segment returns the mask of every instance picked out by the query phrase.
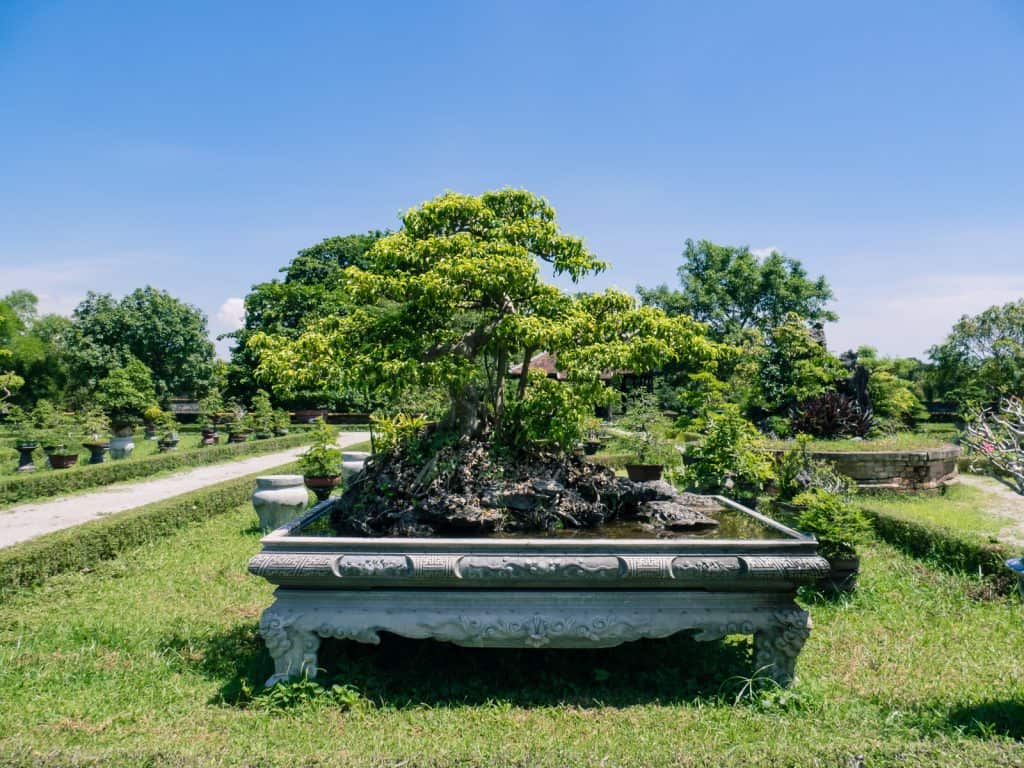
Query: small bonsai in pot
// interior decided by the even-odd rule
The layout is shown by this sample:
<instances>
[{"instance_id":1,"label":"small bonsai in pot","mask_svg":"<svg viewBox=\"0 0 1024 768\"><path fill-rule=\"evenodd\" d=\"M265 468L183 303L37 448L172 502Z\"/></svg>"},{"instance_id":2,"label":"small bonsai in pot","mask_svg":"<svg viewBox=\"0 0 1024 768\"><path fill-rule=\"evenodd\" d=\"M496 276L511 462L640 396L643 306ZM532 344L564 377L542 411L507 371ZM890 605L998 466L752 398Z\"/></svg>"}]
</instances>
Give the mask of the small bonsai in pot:
<instances>
[{"instance_id":1,"label":"small bonsai in pot","mask_svg":"<svg viewBox=\"0 0 1024 768\"><path fill-rule=\"evenodd\" d=\"M228 443L241 443L246 441L251 433L251 419L247 419L247 415L242 407L232 400L228 405L226 415L222 421L228 433Z\"/></svg>"},{"instance_id":2,"label":"small bonsai in pot","mask_svg":"<svg viewBox=\"0 0 1024 768\"><path fill-rule=\"evenodd\" d=\"M254 437L258 439L269 439L274 435L275 425L275 414L268 393L260 389L252 398L251 409L249 415Z\"/></svg>"},{"instance_id":3,"label":"small bonsai in pot","mask_svg":"<svg viewBox=\"0 0 1024 768\"><path fill-rule=\"evenodd\" d=\"M164 411L158 405L153 405L145 409L142 415L144 430L144 436L146 440L156 440L158 437L158 428L164 415Z\"/></svg>"},{"instance_id":4,"label":"small bonsai in pot","mask_svg":"<svg viewBox=\"0 0 1024 768\"><path fill-rule=\"evenodd\" d=\"M217 427L220 422L220 415L224 408L223 402L220 393L216 390L212 390L208 395L200 400L199 407L199 417L201 425L201 446L207 446L219 444L220 436Z\"/></svg>"},{"instance_id":5,"label":"small bonsai in pot","mask_svg":"<svg viewBox=\"0 0 1024 768\"><path fill-rule=\"evenodd\" d=\"M82 435L82 445L90 451L89 464L103 464L105 454L109 447L110 421L102 410L94 407L81 414L79 418L79 423Z\"/></svg>"},{"instance_id":6,"label":"small bonsai in pot","mask_svg":"<svg viewBox=\"0 0 1024 768\"><path fill-rule=\"evenodd\" d=\"M167 411L162 412L159 420L155 425L159 435L158 444L158 448L161 453L176 449L180 440L178 430L178 423L173 413Z\"/></svg>"},{"instance_id":7,"label":"small bonsai in pot","mask_svg":"<svg viewBox=\"0 0 1024 768\"><path fill-rule=\"evenodd\" d=\"M664 467L680 463L680 454L673 444L661 436L669 425L659 409L656 397L650 393L644 392L630 399L626 413L615 424L622 431L617 441L626 453L632 454L633 462L626 465L628 477L635 482L653 481L661 478Z\"/></svg>"},{"instance_id":8,"label":"small bonsai in pot","mask_svg":"<svg viewBox=\"0 0 1024 768\"><path fill-rule=\"evenodd\" d=\"M284 436L288 435L290 430L291 418L289 412L282 409L274 410L274 434L277 436Z\"/></svg>"},{"instance_id":9,"label":"small bonsai in pot","mask_svg":"<svg viewBox=\"0 0 1024 768\"><path fill-rule=\"evenodd\" d=\"M597 453L603 445L605 441L601 433L602 421L596 417L590 417L585 420L583 426L583 436L582 445L585 455L593 455Z\"/></svg>"},{"instance_id":10,"label":"small bonsai in pot","mask_svg":"<svg viewBox=\"0 0 1024 768\"><path fill-rule=\"evenodd\" d=\"M326 500L334 488L339 484L341 473L342 453L337 444L337 434L322 418L318 418L311 433L312 443L309 449L299 457L299 464L306 486L315 493L319 501Z\"/></svg>"},{"instance_id":11,"label":"small bonsai in pot","mask_svg":"<svg viewBox=\"0 0 1024 768\"><path fill-rule=\"evenodd\" d=\"M820 555L829 561L831 569L829 576L819 581L818 586L823 591L833 593L853 591L860 565L856 547L867 541L870 535L870 524L863 512L842 496L820 489L812 489L797 495L792 501L798 511L793 514L792 524L801 531L814 534L819 542L818 550Z\"/></svg>"},{"instance_id":12,"label":"small bonsai in pot","mask_svg":"<svg viewBox=\"0 0 1024 768\"><path fill-rule=\"evenodd\" d=\"M47 454L51 468L56 469L64 469L69 468L77 463L79 456L78 451L72 451L70 446L77 443L78 430L75 422L68 414L55 410L56 416L50 418L51 425L45 432L45 436L43 440L44 450Z\"/></svg>"}]
</instances>

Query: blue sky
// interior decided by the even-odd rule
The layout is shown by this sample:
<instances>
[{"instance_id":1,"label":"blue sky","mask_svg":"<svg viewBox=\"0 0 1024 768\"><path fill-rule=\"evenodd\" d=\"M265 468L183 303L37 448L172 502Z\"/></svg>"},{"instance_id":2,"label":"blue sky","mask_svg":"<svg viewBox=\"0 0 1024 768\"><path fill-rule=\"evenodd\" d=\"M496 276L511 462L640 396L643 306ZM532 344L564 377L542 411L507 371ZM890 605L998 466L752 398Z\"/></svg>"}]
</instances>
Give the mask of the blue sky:
<instances>
[{"instance_id":1,"label":"blue sky","mask_svg":"<svg viewBox=\"0 0 1024 768\"><path fill-rule=\"evenodd\" d=\"M830 345L839 350L865 342L893 354L919 354L942 338L957 316L1024 295L1024 6L1013 0L827 3L818 2L512 3L177 2L163 3L0 0L0 294L21 286L40 294L43 310L69 312L88 289L122 293L148 283L168 290L206 310L215 331L230 330L249 285L274 277L295 251L330 235L395 226L397 212L448 189L474 193L503 186L525 187L552 200L566 230L582 236L614 268L587 286L673 283L685 237L780 250L831 280L841 321L829 328Z\"/></svg>"}]
</instances>

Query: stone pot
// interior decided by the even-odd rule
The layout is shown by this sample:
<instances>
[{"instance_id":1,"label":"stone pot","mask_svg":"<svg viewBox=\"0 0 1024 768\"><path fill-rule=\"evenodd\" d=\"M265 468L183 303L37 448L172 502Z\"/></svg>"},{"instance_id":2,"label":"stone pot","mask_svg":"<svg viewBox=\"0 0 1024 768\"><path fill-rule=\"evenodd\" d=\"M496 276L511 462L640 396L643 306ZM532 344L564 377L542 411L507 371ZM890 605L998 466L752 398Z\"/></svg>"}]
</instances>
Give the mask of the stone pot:
<instances>
[{"instance_id":1,"label":"stone pot","mask_svg":"<svg viewBox=\"0 0 1024 768\"><path fill-rule=\"evenodd\" d=\"M334 489L339 484L341 479L338 474L333 476L307 476L303 477L305 486L313 491L319 501L325 501Z\"/></svg>"},{"instance_id":2,"label":"stone pot","mask_svg":"<svg viewBox=\"0 0 1024 768\"><path fill-rule=\"evenodd\" d=\"M834 595L854 592L856 585L860 563L859 557L851 558L827 558L830 568L830 573L817 581L816 587L825 594Z\"/></svg>"},{"instance_id":3,"label":"stone pot","mask_svg":"<svg viewBox=\"0 0 1024 768\"><path fill-rule=\"evenodd\" d=\"M174 438L164 438L159 441L158 445L158 449L161 453L170 451L176 449L181 439L175 436Z\"/></svg>"},{"instance_id":4,"label":"stone pot","mask_svg":"<svg viewBox=\"0 0 1024 768\"><path fill-rule=\"evenodd\" d=\"M144 439L149 440L156 440L158 437L158 432L156 426L149 424L144 424Z\"/></svg>"},{"instance_id":5,"label":"stone pot","mask_svg":"<svg viewBox=\"0 0 1024 768\"><path fill-rule=\"evenodd\" d=\"M274 431L275 436L282 437L280 436L285 436L289 434L289 428L276 428Z\"/></svg>"},{"instance_id":6,"label":"stone pot","mask_svg":"<svg viewBox=\"0 0 1024 768\"><path fill-rule=\"evenodd\" d=\"M206 427L201 430L201 445L207 446L219 444L220 436L214 427Z\"/></svg>"},{"instance_id":7,"label":"stone pot","mask_svg":"<svg viewBox=\"0 0 1024 768\"><path fill-rule=\"evenodd\" d=\"M1019 589L1022 597L1024 597L1024 558L1013 558L1006 561L1006 565L1014 573L1018 580Z\"/></svg>"},{"instance_id":8,"label":"stone pot","mask_svg":"<svg viewBox=\"0 0 1024 768\"><path fill-rule=\"evenodd\" d=\"M74 466L77 462L79 457L77 453L66 453L54 452L49 455L49 462L52 469L66 469Z\"/></svg>"},{"instance_id":9,"label":"stone pot","mask_svg":"<svg viewBox=\"0 0 1024 768\"><path fill-rule=\"evenodd\" d=\"M111 458L116 459L125 459L129 457L134 450L135 446L134 439L130 434L126 436L118 434L109 441L109 450Z\"/></svg>"},{"instance_id":10,"label":"stone pot","mask_svg":"<svg viewBox=\"0 0 1024 768\"><path fill-rule=\"evenodd\" d=\"M351 451L347 452L342 452L342 476L346 478L350 476L361 472L370 456L370 452Z\"/></svg>"},{"instance_id":11,"label":"stone pot","mask_svg":"<svg viewBox=\"0 0 1024 768\"><path fill-rule=\"evenodd\" d=\"M83 446L90 451L89 465L100 464L104 463L104 455L109 448L109 443L103 443L95 442L93 443L83 443Z\"/></svg>"},{"instance_id":12,"label":"stone pot","mask_svg":"<svg viewBox=\"0 0 1024 768\"><path fill-rule=\"evenodd\" d=\"M228 443L243 443L247 441L249 436L249 432L245 431L241 432L229 432L228 439Z\"/></svg>"},{"instance_id":13,"label":"stone pot","mask_svg":"<svg viewBox=\"0 0 1024 768\"><path fill-rule=\"evenodd\" d=\"M586 455L593 455L597 453L602 446L602 442L598 440L586 440L582 443L585 456Z\"/></svg>"},{"instance_id":14,"label":"stone pot","mask_svg":"<svg viewBox=\"0 0 1024 768\"><path fill-rule=\"evenodd\" d=\"M269 439L274 436L272 432L266 432L260 431L254 433L254 438L258 440L264 440Z\"/></svg>"},{"instance_id":15,"label":"stone pot","mask_svg":"<svg viewBox=\"0 0 1024 768\"><path fill-rule=\"evenodd\" d=\"M306 509L309 500L308 491L301 475L271 475L256 478L256 487L252 495L252 503L258 517L261 531L267 533L280 527L289 521L299 516Z\"/></svg>"},{"instance_id":16,"label":"stone pot","mask_svg":"<svg viewBox=\"0 0 1024 768\"><path fill-rule=\"evenodd\" d=\"M19 461L17 469L18 472L30 472L35 470L36 468L33 462L33 452L38 446L37 442L29 441L18 441L15 446L19 454Z\"/></svg>"},{"instance_id":17,"label":"stone pot","mask_svg":"<svg viewBox=\"0 0 1024 768\"><path fill-rule=\"evenodd\" d=\"M629 479L634 482L648 482L660 480L662 476L663 465L639 464L627 464L625 468Z\"/></svg>"}]
</instances>

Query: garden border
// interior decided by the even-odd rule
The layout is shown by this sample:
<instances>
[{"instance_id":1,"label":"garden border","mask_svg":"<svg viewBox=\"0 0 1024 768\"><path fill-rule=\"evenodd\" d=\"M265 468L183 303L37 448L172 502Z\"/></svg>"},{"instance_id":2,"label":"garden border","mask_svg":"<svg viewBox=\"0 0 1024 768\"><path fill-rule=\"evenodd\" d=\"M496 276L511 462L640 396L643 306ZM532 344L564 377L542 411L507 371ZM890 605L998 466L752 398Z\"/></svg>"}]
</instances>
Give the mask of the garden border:
<instances>
[{"instance_id":1,"label":"garden border","mask_svg":"<svg viewBox=\"0 0 1024 768\"><path fill-rule=\"evenodd\" d=\"M297 465L292 462L280 467L248 475L76 526L47 534L0 550L0 598L5 598L20 590L40 584L50 577L64 572L87 569L104 560L112 559L131 549L175 534L186 524L203 521L214 515L223 514L247 502L251 497L256 476L294 470Z\"/></svg>"},{"instance_id":2,"label":"garden border","mask_svg":"<svg viewBox=\"0 0 1024 768\"><path fill-rule=\"evenodd\" d=\"M878 537L906 554L919 558L938 568L985 578L999 594L1010 596L1017 590L1016 581L1006 567L1005 561L1016 554L1003 544L968 539L938 525L909 520L860 505L862 510L869 518Z\"/></svg>"},{"instance_id":3,"label":"garden border","mask_svg":"<svg viewBox=\"0 0 1024 768\"><path fill-rule=\"evenodd\" d=\"M301 446L311 441L309 434L301 433L263 440L213 446L185 451L174 451L141 458L118 461L108 461L98 465L87 465L59 471L45 471L0 478L0 508L16 503L52 497L105 486L124 481L146 478L163 471L199 467Z\"/></svg>"}]
</instances>

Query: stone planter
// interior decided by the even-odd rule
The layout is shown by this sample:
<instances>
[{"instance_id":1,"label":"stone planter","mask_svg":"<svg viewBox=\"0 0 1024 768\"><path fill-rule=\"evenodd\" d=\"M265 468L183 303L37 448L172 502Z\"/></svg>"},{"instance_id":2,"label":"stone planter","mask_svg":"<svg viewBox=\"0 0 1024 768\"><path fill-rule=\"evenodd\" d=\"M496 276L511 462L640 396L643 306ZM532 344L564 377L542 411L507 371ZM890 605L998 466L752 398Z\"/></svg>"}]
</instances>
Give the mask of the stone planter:
<instances>
[{"instance_id":1,"label":"stone planter","mask_svg":"<svg viewBox=\"0 0 1024 768\"><path fill-rule=\"evenodd\" d=\"M158 440L158 433L157 429L155 425L146 424L144 427L144 440Z\"/></svg>"},{"instance_id":2,"label":"stone planter","mask_svg":"<svg viewBox=\"0 0 1024 768\"><path fill-rule=\"evenodd\" d=\"M629 479L634 482L647 482L660 480L662 475L663 465L637 464L627 464L625 468Z\"/></svg>"},{"instance_id":3,"label":"stone planter","mask_svg":"<svg viewBox=\"0 0 1024 768\"><path fill-rule=\"evenodd\" d=\"M77 453L72 454L68 453L55 452L49 454L49 462L52 469L56 470L69 468L73 466L77 463L79 457Z\"/></svg>"},{"instance_id":4,"label":"stone planter","mask_svg":"<svg viewBox=\"0 0 1024 768\"><path fill-rule=\"evenodd\" d=\"M1006 561L1007 567L1016 575L1021 596L1024 597L1024 558L1014 558Z\"/></svg>"},{"instance_id":5,"label":"stone planter","mask_svg":"<svg viewBox=\"0 0 1024 768\"><path fill-rule=\"evenodd\" d=\"M83 443L83 446L90 451L89 465L100 464L104 463L104 456L109 448L109 443Z\"/></svg>"},{"instance_id":6,"label":"stone planter","mask_svg":"<svg viewBox=\"0 0 1024 768\"><path fill-rule=\"evenodd\" d=\"M25 441L20 441L16 443L15 447L19 454L19 460L17 468L17 472L28 472L35 471L36 468L33 461L33 452L38 446L37 442Z\"/></svg>"},{"instance_id":7,"label":"stone planter","mask_svg":"<svg viewBox=\"0 0 1024 768\"><path fill-rule=\"evenodd\" d=\"M201 429L201 445L208 446L219 444L220 436L215 428L209 427Z\"/></svg>"},{"instance_id":8,"label":"stone planter","mask_svg":"<svg viewBox=\"0 0 1024 768\"><path fill-rule=\"evenodd\" d=\"M595 440L586 440L582 443L584 454L589 456L594 455L601 449L602 445L601 441Z\"/></svg>"},{"instance_id":9,"label":"stone planter","mask_svg":"<svg viewBox=\"0 0 1024 768\"><path fill-rule=\"evenodd\" d=\"M318 501L325 501L329 497L331 492L340 484L341 477L337 475L333 476L304 476L304 483L307 488L314 492Z\"/></svg>"},{"instance_id":10,"label":"stone planter","mask_svg":"<svg viewBox=\"0 0 1024 768\"><path fill-rule=\"evenodd\" d=\"M705 498L722 528L663 537L638 533L632 538L590 538L586 536L439 538L365 538L336 536L329 525L334 500L325 501L262 539L262 550L249 562L249 571L276 584L275 601L262 615L259 628L276 666L267 684L318 673L317 653L322 636L377 644L381 632L446 641L469 647L597 648L693 630L697 640L716 640L731 634L754 635L754 668L785 686L794 680L796 658L810 632L809 615L794 602L798 586L814 583L828 573L828 562L817 555L817 541L720 496Z\"/></svg>"},{"instance_id":11,"label":"stone planter","mask_svg":"<svg viewBox=\"0 0 1024 768\"><path fill-rule=\"evenodd\" d=\"M834 595L845 593L851 593L855 590L860 564L859 556L852 558L832 558L827 560L830 568L828 575L818 580L816 587L825 594Z\"/></svg>"},{"instance_id":12,"label":"stone planter","mask_svg":"<svg viewBox=\"0 0 1024 768\"><path fill-rule=\"evenodd\" d=\"M247 441L250 433L246 431L241 432L229 432L228 439L228 443L243 443Z\"/></svg>"},{"instance_id":13,"label":"stone planter","mask_svg":"<svg viewBox=\"0 0 1024 768\"><path fill-rule=\"evenodd\" d=\"M261 531L267 533L278 528L301 515L308 505L309 501L308 491L301 475L270 475L256 478L256 488L252 495L253 506L259 519Z\"/></svg>"},{"instance_id":14,"label":"stone planter","mask_svg":"<svg viewBox=\"0 0 1024 768\"><path fill-rule=\"evenodd\" d=\"M176 450L181 438L175 437L173 438L165 438L160 440L158 444L158 450L162 453Z\"/></svg>"},{"instance_id":15,"label":"stone planter","mask_svg":"<svg viewBox=\"0 0 1024 768\"><path fill-rule=\"evenodd\" d=\"M826 451L812 450L808 452L813 459L833 464L838 472L853 479L860 488L911 491L937 488L954 479L958 475L957 460L962 452L958 446L944 445L936 448L917 450L889 451ZM785 451L771 450L772 455L781 456Z\"/></svg>"},{"instance_id":16,"label":"stone planter","mask_svg":"<svg viewBox=\"0 0 1024 768\"><path fill-rule=\"evenodd\" d=\"M135 446L133 437L130 434L126 436L119 435L112 438L109 443L109 452L112 459L125 459L129 457L134 450Z\"/></svg>"},{"instance_id":17,"label":"stone planter","mask_svg":"<svg viewBox=\"0 0 1024 768\"><path fill-rule=\"evenodd\" d=\"M371 454L368 452L350 451L348 452L342 452L342 477L347 478L362 471L366 461L368 460Z\"/></svg>"}]
</instances>

